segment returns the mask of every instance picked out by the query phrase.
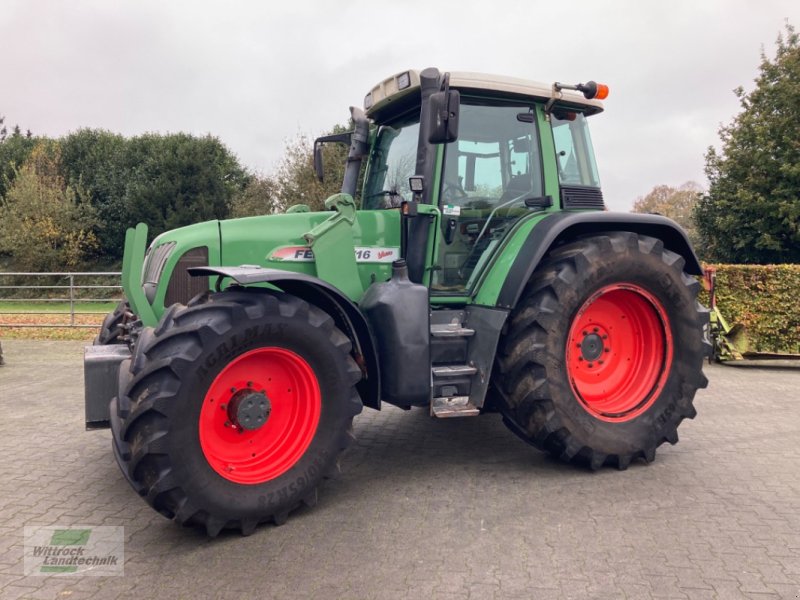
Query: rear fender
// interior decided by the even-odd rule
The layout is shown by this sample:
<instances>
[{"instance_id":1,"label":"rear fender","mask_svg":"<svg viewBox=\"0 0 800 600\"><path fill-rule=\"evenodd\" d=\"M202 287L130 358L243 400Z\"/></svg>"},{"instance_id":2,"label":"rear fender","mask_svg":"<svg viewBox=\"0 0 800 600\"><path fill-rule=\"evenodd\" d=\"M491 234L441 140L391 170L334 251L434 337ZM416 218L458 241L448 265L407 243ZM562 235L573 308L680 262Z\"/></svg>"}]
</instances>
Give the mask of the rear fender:
<instances>
[{"instance_id":1,"label":"rear fender","mask_svg":"<svg viewBox=\"0 0 800 600\"><path fill-rule=\"evenodd\" d=\"M363 404L368 407L380 410L380 378L378 358L373 336L366 320L356 305L342 292L327 282L307 274L250 266L238 267L195 267L187 270L193 276L218 276L216 289L220 290L224 279L229 279L243 286L247 286L262 283L268 283L287 293L303 299L328 313L333 319L337 327L349 337L353 344L353 353L357 363L364 373L364 377L357 385Z\"/></svg>"},{"instance_id":2,"label":"rear fender","mask_svg":"<svg viewBox=\"0 0 800 600\"><path fill-rule=\"evenodd\" d=\"M496 305L503 308L514 308L531 276L549 250L560 243L574 239L578 237L612 231L628 231L660 239L666 248L682 256L685 261L684 271L693 275L703 275L702 268L685 233L677 223L663 216L645 214L586 211L588 212L566 212L554 213L541 220L532 230L513 261L498 295Z\"/></svg>"}]
</instances>

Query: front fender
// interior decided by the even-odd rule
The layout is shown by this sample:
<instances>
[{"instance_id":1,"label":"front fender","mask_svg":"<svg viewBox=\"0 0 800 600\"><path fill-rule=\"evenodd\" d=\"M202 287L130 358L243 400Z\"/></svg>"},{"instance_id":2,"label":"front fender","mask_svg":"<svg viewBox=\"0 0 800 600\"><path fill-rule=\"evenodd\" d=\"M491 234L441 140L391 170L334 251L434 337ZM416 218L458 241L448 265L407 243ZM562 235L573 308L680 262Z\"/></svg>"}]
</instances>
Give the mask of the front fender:
<instances>
[{"instance_id":1,"label":"front fender","mask_svg":"<svg viewBox=\"0 0 800 600\"><path fill-rule=\"evenodd\" d=\"M241 266L237 267L195 267L187 270L191 276L218 276L216 287L220 290L225 279L229 279L243 286L268 283L285 292L303 299L328 313L334 320L338 328L348 335L353 344L353 352L357 362L364 373L364 378L356 385L364 405L379 410L380 406L380 373L377 353L373 335L366 319L357 306L340 290L319 278L306 274L254 266Z\"/></svg>"}]
</instances>

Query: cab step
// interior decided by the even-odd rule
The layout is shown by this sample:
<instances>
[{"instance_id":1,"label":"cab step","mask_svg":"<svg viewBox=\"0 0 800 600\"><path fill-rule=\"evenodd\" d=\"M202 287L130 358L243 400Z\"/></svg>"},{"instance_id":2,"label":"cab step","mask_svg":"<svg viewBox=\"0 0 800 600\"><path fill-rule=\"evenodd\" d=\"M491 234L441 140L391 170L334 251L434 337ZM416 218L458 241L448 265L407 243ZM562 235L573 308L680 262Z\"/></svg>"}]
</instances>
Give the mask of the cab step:
<instances>
[{"instance_id":1,"label":"cab step","mask_svg":"<svg viewBox=\"0 0 800 600\"><path fill-rule=\"evenodd\" d=\"M476 416L480 414L480 410L469 402L469 396L453 396L449 397L441 397L433 398L431 404L431 415L440 418L465 417Z\"/></svg>"},{"instance_id":2,"label":"cab step","mask_svg":"<svg viewBox=\"0 0 800 600\"><path fill-rule=\"evenodd\" d=\"M453 323L441 324L432 324L430 328L431 336L435 338L460 338L472 337L475 333L474 329L463 327L458 321Z\"/></svg>"},{"instance_id":3,"label":"cab step","mask_svg":"<svg viewBox=\"0 0 800 600\"><path fill-rule=\"evenodd\" d=\"M476 367L468 365L442 365L432 367L432 373L434 378L470 376L478 372Z\"/></svg>"}]
</instances>

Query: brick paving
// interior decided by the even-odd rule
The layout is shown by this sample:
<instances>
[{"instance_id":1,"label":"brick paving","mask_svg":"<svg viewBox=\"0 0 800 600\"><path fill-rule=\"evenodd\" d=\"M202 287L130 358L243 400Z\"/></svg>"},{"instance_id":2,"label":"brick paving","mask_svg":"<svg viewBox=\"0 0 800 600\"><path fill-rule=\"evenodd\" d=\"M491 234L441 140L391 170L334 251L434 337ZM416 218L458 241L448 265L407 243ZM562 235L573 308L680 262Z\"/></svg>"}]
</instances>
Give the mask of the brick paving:
<instances>
[{"instance_id":1,"label":"brick paving","mask_svg":"<svg viewBox=\"0 0 800 600\"><path fill-rule=\"evenodd\" d=\"M661 446L655 464L634 464L625 473L609 469L594 473L562 465L518 441L495 416L434 421L424 411L366 410L356 421L357 442L343 460L343 475L324 485L317 508L295 512L285 526L262 526L250 538L227 533L212 541L196 530L178 527L151 510L126 484L112 459L109 431L83 431L82 344L78 342L3 340L6 364L0 368L0 591L1 599L100 598L397 598L488 599L525 598L800 598L800 369L775 370L713 366L706 368L711 385L697 397L698 418L681 426L678 446ZM24 525L116 525L125 527L125 575L120 577L24 577L22 544Z\"/></svg>"}]
</instances>

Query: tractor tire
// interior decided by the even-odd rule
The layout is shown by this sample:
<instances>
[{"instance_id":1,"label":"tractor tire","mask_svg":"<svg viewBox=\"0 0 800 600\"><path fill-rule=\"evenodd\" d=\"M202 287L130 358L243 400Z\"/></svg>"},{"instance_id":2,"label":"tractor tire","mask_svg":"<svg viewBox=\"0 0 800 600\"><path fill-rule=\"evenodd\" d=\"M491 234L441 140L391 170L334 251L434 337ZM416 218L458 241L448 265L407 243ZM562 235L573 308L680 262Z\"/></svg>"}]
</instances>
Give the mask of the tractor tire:
<instances>
[{"instance_id":1,"label":"tractor tire","mask_svg":"<svg viewBox=\"0 0 800 600\"><path fill-rule=\"evenodd\" d=\"M708 311L696 301L701 284L683 271L684 258L664 248L660 239L624 232L614 232L576 240L551 251L532 277L504 329L495 363L495 391L506 425L526 441L564 461L587 465L593 470L609 464L623 470L637 457L651 463L660 444L678 442L677 428L683 420L697 415L692 402L697 389L708 385L701 368L709 349L703 331L708 322Z\"/></svg>"},{"instance_id":2,"label":"tractor tire","mask_svg":"<svg viewBox=\"0 0 800 600\"><path fill-rule=\"evenodd\" d=\"M281 525L296 507L316 504L318 485L338 468L338 457L352 439L352 419L363 408L355 387L362 373L350 355L351 343L326 313L298 298L275 292L239 288L196 298L188 306L172 305L155 328L143 328L131 358L120 365L119 390L110 407L114 451L119 465L131 485L156 511L185 525L201 525L212 538L223 529L237 529L247 536L261 523L271 521Z\"/></svg>"},{"instance_id":3,"label":"tractor tire","mask_svg":"<svg viewBox=\"0 0 800 600\"><path fill-rule=\"evenodd\" d=\"M125 323L131 311L129 303L123 299L113 311L106 315L102 324L100 331L93 341L93 345L99 345L120 344L125 343L121 338L123 331L122 327Z\"/></svg>"}]
</instances>

